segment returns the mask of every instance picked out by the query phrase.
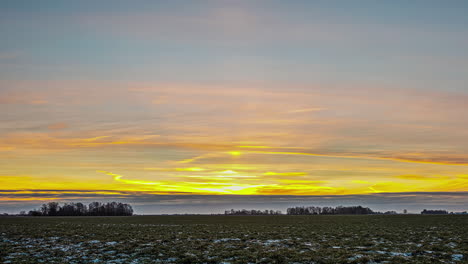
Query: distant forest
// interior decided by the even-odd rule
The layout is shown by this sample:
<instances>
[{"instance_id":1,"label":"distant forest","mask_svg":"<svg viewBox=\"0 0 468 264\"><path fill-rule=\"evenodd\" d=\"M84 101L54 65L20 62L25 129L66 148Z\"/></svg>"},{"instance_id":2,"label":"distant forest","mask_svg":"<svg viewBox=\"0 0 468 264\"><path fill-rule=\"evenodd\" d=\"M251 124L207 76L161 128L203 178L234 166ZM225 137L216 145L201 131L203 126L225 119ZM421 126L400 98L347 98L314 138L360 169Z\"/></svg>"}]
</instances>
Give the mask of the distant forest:
<instances>
[{"instance_id":1,"label":"distant forest","mask_svg":"<svg viewBox=\"0 0 468 264\"><path fill-rule=\"evenodd\" d=\"M425 209L420 213L423 214L449 214L447 210L429 210Z\"/></svg>"},{"instance_id":2,"label":"distant forest","mask_svg":"<svg viewBox=\"0 0 468 264\"><path fill-rule=\"evenodd\" d=\"M76 203L66 203L61 206L58 202L50 202L46 204L43 204L40 208L35 210L29 211L28 215L33 216L133 216L133 208L128 204L116 202L101 203L99 202L92 202L87 206L80 202Z\"/></svg>"},{"instance_id":3,"label":"distant forest","mask_svg":"<svg viewBox=\"0 0 468 264\"><path fill-rule=\"evenodd\" d=\"M324 215L347 214L376 214L371 209L360 206L353 206L345 207L341 206L335 207L325 207L309 206L307 207L303 206L301 207L297 207L287 208L286 215ZM238 210L231 209L225 211L225 215L281 215L282 213L281 211L267 210L248 210L244 209Z\"/></svg>"},{"instance_id":4,"label":"distant forest","mask_svg":"<svg viewBox=\"0 0 468 264\"><path fill-rule=\"evenodd\" d=\"M40 208L27 212L23 211L15 215L26 216L132 216L134 213L132 206L128 204L117 202L99 203L101 202L92 202L87 206L81 202L75 203L65 203L62 205L56 202L51 202L42 205ZM224 215L237 215L242 216L255 215L372 215L389 215L400 214L395 211L388 211L384 212L374 211L367 207L359 206L345 206L329 207L307 206L288 207L285 214L281 210L233 209L224 211ZM464 215L468 214L466 211L460 212L451 212L442 209L434 210L423 209L420 214L427 215L445 215L449 214ZM401 214L408 214L405 208ZM7 212L0 215L1 216L8 216ZM220 214L211 214L215 216ZM191 214L182 214L185 215L193 215Z\"/></svg>"},{"instance_id":5,"label":"distant forest","mask_svg":"<svg viewBox=\"0 0 468 264\"><path fill-rule=\"evenodd\" d=\"M374 211L367 207L359 206L345 206L329 207L307 206L297 206L295 207L287 208L286 215L365 215L376 214L380 215L383 214L388 215L399 214L395 211L390 211L382 212ZM226 210L224 214L227 215L280 215L284 214L280 211L270 210L259 210L251 209L253 210L243 209L238 210L232 209L230 210ZM446 210L430 210L424 209L420 214L461 214L465 215L468 213L466 211L462 212L450 212L450 213ZM403 214L407 214L407 209L403 210Z\"/></svg>"},{"instance_id":6,"label":"distant forest","mask_svg":"<svg viewBox=\"0 0 468 264\"><path fill-rule=\"evenodd\" d=\"M248 210L244 209L238 210L230 209L232 210L227 210L225 211L225 215L281 215L282 213L281 211L267 210Z\"/></svg>"},{"instance_id":7,"label":"distant forest","mask_svg":"<svg viewBox=\"0 0 468 264\"><path fill-rule=\"evenodd\" d=\"M308 207L299 207L287 208L287 215L325 215L348 214L356 214L360 215L373 214L375 213L369 208L360 206L353 206L345 207L341 206L335 207L322 207L310 206Z\"/></svg>"}]
</instances>

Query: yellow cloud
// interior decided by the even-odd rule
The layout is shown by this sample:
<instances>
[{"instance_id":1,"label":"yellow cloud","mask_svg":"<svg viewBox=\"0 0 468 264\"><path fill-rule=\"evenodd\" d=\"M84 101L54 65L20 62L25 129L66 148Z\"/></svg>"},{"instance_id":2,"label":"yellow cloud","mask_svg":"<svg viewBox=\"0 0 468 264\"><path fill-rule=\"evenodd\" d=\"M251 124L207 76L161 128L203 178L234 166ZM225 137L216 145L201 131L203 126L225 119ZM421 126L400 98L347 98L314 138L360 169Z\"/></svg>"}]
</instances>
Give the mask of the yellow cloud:
<instances>
[{"instance_id":1,"label":"yellow cloud","mask_svg":"<svg viewBox=\"0 0 468 264\"><path fill-rule=\"evenodd\" d=\"M358 184L370 184L370 182L369 181L359 180L353 180L350 182Z\"/></svg>"},{"instance_id":2,"label":"yellow cloud","mask_svg":"<svg viewBox=\"0 0 468 264\"><path fill-rule=\"evenodd\" d=\"M132 180L122 179L123 176L121 175L110 172L104 171L99 171L97 172L103 173L114 177L112 178L116 181L128 184L145 185L164 185L164 183L160 182L147 181L137 180Z\"/></svg>"},{"instance_id":3,"label":"yellow cloud","mask_svg":"<svg viewBox=\"0 0 468 264\"><path fill-rule=\"evenodd\" d=\"M306 108L304 109L298 109L289 111L288 113L300 113L311 112L315 112L325 110L325 108Z\"/></svg>"},{"instance_id":4,"label":"yellow cloud","mask_svg":"<svg viewBox=\"0 0 468 264\"><path fill-rule=\"evenodd\" d=\"M443 176L439 176L433 177L429 176L413 175L400 175L395 177L397 178L405 180L409 180L424 181L438 181L447 180L451 178L452 177Z\"/></svg>"},{"instance_id":5,"label":"yellow cloud","mask_svg":"<svg viewBox=\"0 0 468 264\"><path fill-rule=\"evenodd\" d=\"M266 149L271 148L273 147L263 146L253 146L243 145L241 146L235 146L237 147L242 148L246 148L261 149Z\"/></svg>"},{"instance_id":6,"label":"yellow cloud","mask_svg":"<svg viewBox=\"0 0 468 264\"><path fill-rule=\"evenodd\" d=\"M426 164L447 165L455 165L468 166L468 163L462 162L453 162L448 160L446 161L440 161L436 159L428 159L413 157L410 156L406 158L392 157L370 156L362 155L351 155L329 154L314 153L300 152L296 152L274 151L247 151L250 153L260 154L283 155L293 155L308 156L325 157L336 158L359 159L380 160L384 160L400 162L411 163L422 163Z\"/></svg>"},{"instance_id":7,"label":"yellow cloud","mask_svg":"<svg viewBox=\"0 0 468 264\"><path fill-rule=\"evenodd\" d=\"M232 170L224 170L226 171L222 171L219 173L228 174L234 174L238 173Z\"/></svg>"},{"instance_id":8,"label":"yellow cloud","mask_svg":"<svg viewBox=\"0 0 468 264\"><path fill-rule=\"evenodd\" d=\"M205 169L197 167L190 167L188 168L177 168L174 170L179 171L191 171L195 172L204 171Z\"/></svg>"},{"instance_id":9,"label":"yellow cloud","mask_svg":"<svg viewBox=\"0 0 468 264\"><path fill-rule=\"evenodd\" d=\"M305 172L266 172L262 174L268 176L304 176L308 174Z\"/></svg>"}]
</instances>

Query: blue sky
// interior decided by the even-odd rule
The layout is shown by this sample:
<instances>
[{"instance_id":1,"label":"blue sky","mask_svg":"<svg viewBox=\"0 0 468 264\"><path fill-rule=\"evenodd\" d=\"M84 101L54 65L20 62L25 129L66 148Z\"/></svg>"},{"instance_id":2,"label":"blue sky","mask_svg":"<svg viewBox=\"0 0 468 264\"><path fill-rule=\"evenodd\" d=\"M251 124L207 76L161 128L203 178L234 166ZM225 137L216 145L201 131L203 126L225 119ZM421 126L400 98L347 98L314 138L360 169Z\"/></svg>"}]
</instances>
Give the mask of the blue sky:
<instances>
[{"instance_id":1,"label":"blue sky","mask_svg":"<svg viewBox=\"0 0 468 264\"><path fill-rule=\"evenodd\" d=\"M278 1L202 1L198 3L179 1L160 3L156 1L129 3L124 1L77 3L66 1L5 1L3 5L1 30L6 37L1 46L1 54L15 54L14 67L3 67L3 78L92 79L154 81L165 80L214 81L277 80L287 81L358 82L362 81L407 84L421 88L461 90L466 69L467 19L465 15L466 3L454 1L449 4L429 1L417 1L409 3L401 1L347 3L330 1L319 2L297 1L290 2ZM441 86L442 81L451 82L451 86Z\"/></svg>"}]
</instances>

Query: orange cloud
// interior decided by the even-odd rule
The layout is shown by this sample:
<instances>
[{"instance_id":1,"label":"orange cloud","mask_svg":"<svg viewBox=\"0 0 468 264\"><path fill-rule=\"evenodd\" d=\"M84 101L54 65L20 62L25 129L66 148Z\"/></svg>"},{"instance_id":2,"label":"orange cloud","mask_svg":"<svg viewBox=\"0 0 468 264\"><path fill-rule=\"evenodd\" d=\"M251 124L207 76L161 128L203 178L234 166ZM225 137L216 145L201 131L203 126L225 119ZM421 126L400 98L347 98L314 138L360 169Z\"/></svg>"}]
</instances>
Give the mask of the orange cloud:
<instances>
[{"instance_id":1,"label":"orange cloud","mask_svg":"<svg viewBox=\"0 0 468 264\"><path fill-rule=\"evenodd\" d=\"M302 109L299 109L288 111L288 113L300 113L315 112L325 110L325 108L306 108Z\"/></svg>"},{"instance_id":2,"label":"orange cloud","mask_svg":"<svg viewBox=\"0 0 468 264\"><path fill-rule=\"evenodd\" d=\"M440 160L436 158L419 158L410 156L403 158L403 156L400 158L395 157L377 156L362 155L336 154L306 153L308 152L296 152L274 151L248 151L251 153L261 154L284 155L291 155L312 156L323 157L340 158L361 159L382 160L386 160L400 162L418 163L422 163L442 165L456 165L467 166L468 162L461 160L456 159L452 160L445 159L440 156Z\"/></svg>"},{"instance_id":3,"label":"orange cloud","mask_svg":"<svg viewBox=\"0 0 468 264\"><path fill-rule=\"evenodd\" d=\"M412 175L398 175L400 176L396 176L396 178L405 180L409 180L426 181L441 181L451 179L451 177L445 176L440 176L434 177L430 176Z\"/></svg>"},{"instance_id":4,"label":"orange cloud","mask_svg":"<svg viewBox=\"0 0 468 264\"><path fill-rule=\"evenodd\" d=\"M61 122L57 123L49 124L48 129L53 130L59 130L67 128L69 126L65 123Z\"/></svg>"}]
</instances>

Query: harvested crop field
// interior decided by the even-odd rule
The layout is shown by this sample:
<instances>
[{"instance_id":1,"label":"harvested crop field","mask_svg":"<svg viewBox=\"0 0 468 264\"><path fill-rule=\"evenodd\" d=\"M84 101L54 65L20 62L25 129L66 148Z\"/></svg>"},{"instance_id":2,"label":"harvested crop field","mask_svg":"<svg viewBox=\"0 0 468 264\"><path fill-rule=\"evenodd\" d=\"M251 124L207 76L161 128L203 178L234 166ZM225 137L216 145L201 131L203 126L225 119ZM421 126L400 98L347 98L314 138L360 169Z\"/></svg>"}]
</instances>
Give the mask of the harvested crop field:
<instances>
[{"instance_id":1,"label":"harvested crop field","mask_svg":"<svg viewBox=\"0 0 468 264\"><path fill-rule=\"evenodd\" d=\"M144 216L122 217L0 217L0 263L201 263L468 263L468 217L455 215L437 216L407 215L369 215L367 216Z\"/></svg>"}]
</instances>

